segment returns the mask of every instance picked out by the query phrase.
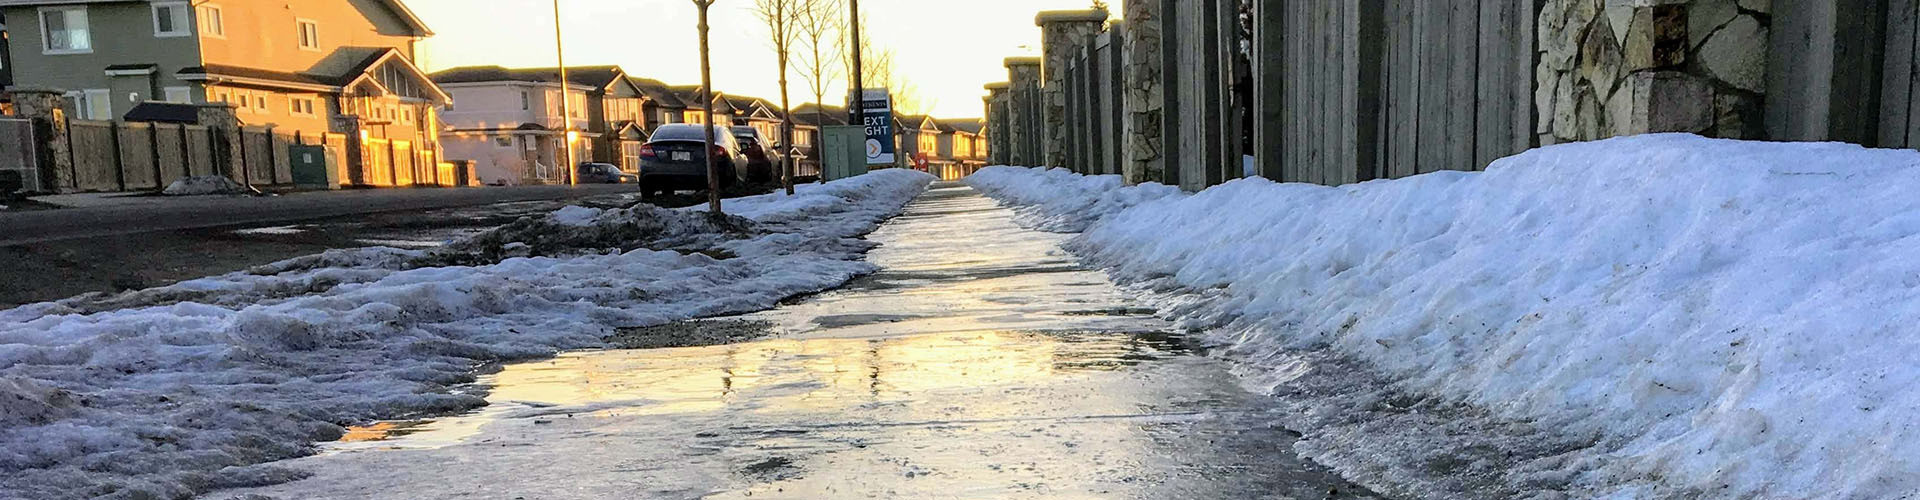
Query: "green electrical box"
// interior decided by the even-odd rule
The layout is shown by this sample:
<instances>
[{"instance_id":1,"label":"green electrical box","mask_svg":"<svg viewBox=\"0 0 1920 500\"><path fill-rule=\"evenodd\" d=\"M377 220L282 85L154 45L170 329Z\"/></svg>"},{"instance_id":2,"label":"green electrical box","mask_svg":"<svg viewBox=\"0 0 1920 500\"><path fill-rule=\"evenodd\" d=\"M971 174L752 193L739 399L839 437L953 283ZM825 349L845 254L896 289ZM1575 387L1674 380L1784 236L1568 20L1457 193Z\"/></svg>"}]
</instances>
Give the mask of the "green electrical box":
<instances>
[{"instance_id":1,"label":"green electrical box","mask_svg":"<svg viewBox=\"0 0 1920 500\"><path fill-rule=\"evenodd\" d=\"M830 126L823 129L823 150L822 179L829 181L853 177L868 172L867 159L867 138L864 127L856 126Z\"/></svg>"},{"instance_id":2,"label":"green electrical box","mask_svg":"<svg viewBox=\"0 0 1920 500\"><path fill-rule=\"evenodd\" d=\"M294 183L299 187L310 189L340 189L341 185L335 158L329 158L330 154L325 146L291 145L288 149L290 167Z\"/></svg>"}]
</instances>

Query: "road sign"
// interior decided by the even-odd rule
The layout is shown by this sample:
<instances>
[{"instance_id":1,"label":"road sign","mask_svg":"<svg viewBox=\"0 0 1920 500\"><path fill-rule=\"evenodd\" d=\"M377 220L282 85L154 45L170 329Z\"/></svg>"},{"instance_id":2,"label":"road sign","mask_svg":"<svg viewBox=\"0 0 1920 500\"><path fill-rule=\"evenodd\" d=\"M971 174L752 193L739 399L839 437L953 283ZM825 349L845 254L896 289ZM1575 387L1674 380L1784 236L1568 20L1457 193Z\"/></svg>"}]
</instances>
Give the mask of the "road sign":
<instances>
[{"instance_id":1,"label":"road sign","mask_svg":"<svg viewBox=\"0 0 1920 500\"><path fill-rule=\"evenodd\" d=\"M889 89L864 89L862 102L865 119L864 126L867 138L866 149L866 162L870 165L889 165L896 162L892 112ZM848 108L851 115L851 101Z\"/></svg>"}]
</instances>

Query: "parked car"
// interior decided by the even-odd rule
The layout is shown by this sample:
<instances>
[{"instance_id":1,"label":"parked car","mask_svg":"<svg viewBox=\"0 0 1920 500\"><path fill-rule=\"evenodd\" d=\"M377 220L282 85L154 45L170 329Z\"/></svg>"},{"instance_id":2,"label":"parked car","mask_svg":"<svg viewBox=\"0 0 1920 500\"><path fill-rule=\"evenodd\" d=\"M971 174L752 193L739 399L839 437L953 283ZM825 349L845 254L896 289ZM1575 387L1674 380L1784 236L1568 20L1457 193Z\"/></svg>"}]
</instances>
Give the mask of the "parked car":
<instances>
[{"instance_id":1,"label":"parked car","mask_svg":"<svg viewBox=\"0 0 1920 500\"><path fill-rule=\"evenodd\" d=\"M640 152L641 165L639 174L643 198L678 190L703 190L709 187L707 176L709 164L717 166L720 174L719 182L722 188L729 187L742 181L741 175L750 161L742 151L740 143L725 126L713 126L715 144L711 155L703 150L706 131L698 124L666 124L655 131L650 141L643 145Z\"/></svg>"},{"instance_id":2,"label":"parked car","mask_svg":"<svg viewBox=\"0 0 1920 500\"><path fill-rule=\"evenodd\" d=\"M578 165L577 178L580 184L610 184L639 183L639 175L625 172L615 165L606 163L585 162Z\"/></svg>"},{"instance_id":3,"label":"parked car","mask_svg":"<svg viewBox=\"0 0 1920 500\"><path fill-rule=\"evenodd\" d=\"M786 159L772 143L760 134L759 130L749 126L736 126L732 128L734 137L741 143L742 150L750 160L744 178L750 182L770 182L777 179L780 167Z\"/></svg>"}]
</instances>

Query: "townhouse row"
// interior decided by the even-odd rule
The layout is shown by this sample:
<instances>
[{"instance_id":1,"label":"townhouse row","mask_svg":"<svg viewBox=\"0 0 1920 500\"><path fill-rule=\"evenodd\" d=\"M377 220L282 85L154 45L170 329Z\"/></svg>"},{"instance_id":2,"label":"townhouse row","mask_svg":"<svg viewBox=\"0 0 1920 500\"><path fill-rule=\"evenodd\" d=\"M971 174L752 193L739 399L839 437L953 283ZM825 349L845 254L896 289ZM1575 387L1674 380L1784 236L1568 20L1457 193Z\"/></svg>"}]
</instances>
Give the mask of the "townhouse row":
<instances>
[{"instance_id":1,"label":"townhouse row","mask_svg":"<svg viewBox=\"0 0 1920 500\"><path fill-rule=\"evenodd\" d=\"M208 120L228 109L237 128L267 135L270 150L275 141L335 148L346 184L407 184L441 161L466 160L478 181L495 185L565 182L568 165L584 162L611 163L631 172L638 168L640 147L660 125L691 122L751 126L778 142L781 110L764 99L715 92L712 118L704 116L698 86L675 86L625 73L619 66L570 67L564 84L557 68L464 67L429 73L417 65L420 43L435 33L400 0L0 0L0 91L0 116L34 105L11 102L24 93L62 96L64 118L81 122L164 122L183 126L221 126ZM926 152L930 163L985 162L984 145L978 120L951 122L916 117L900 122L902 151ZM847 125L846 110L805 105L794 111L795 143L780 148L800 153L802 169L817 165L812 151L822 127ZM190 161L182 158L179 176L196 172ZM180 146L181 154L213 148Z\"/></svg>"}]
</instances>

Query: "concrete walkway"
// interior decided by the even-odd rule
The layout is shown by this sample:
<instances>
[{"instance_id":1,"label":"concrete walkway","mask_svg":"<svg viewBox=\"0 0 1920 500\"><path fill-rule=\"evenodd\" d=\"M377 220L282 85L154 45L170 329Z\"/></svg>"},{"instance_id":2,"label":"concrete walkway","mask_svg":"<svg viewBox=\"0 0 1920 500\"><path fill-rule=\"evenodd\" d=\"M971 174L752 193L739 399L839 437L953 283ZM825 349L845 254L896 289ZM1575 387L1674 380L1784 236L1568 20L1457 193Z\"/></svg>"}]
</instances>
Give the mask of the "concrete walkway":
<instances>
[{"instance_id":1,"label":"concrete walkway","mask_svg":"<svg viewBox=\"0 0 1920 500\"><path fill-rule=\"evenodd\" d=\"M766 340L721 346L585 352L509 367L480 381L492 404L477 413L437 420L391 422L354 429L346 442L328 444L320 456L271 465L313 473L310 479L265 488L211 493L206 498L401 498L650 499L737 498L1375 498L1293 453L1296 436L1277 426L1271 399L1245 391L1224 362L1203 355L1099 272L1084 268L1059 246L1066 236L1024 230L1011 222L1012 213L960 186L931 191L869 238L883 245L868 257L884 270L836 291L741 319L777 334Z\"/></svg>"},{"instance_id":2,"label":"concrete walkway","mask_svg":"<svg viewBox=\"0 0 1920 500\"><path fill-rule=\"evenodd\" d=\"M0 246L84 238L230 226L279 224L364 214L450 208L510 202L564 199L636 191L633 185L590 185L582 186L539 186L464 188L378 189L298 193L271 197L241 197L215 196L178 198L149 196L64 195L50 202L80 206L76 208L29 211L0 211Z\"/></svg>"}]
</instances>

